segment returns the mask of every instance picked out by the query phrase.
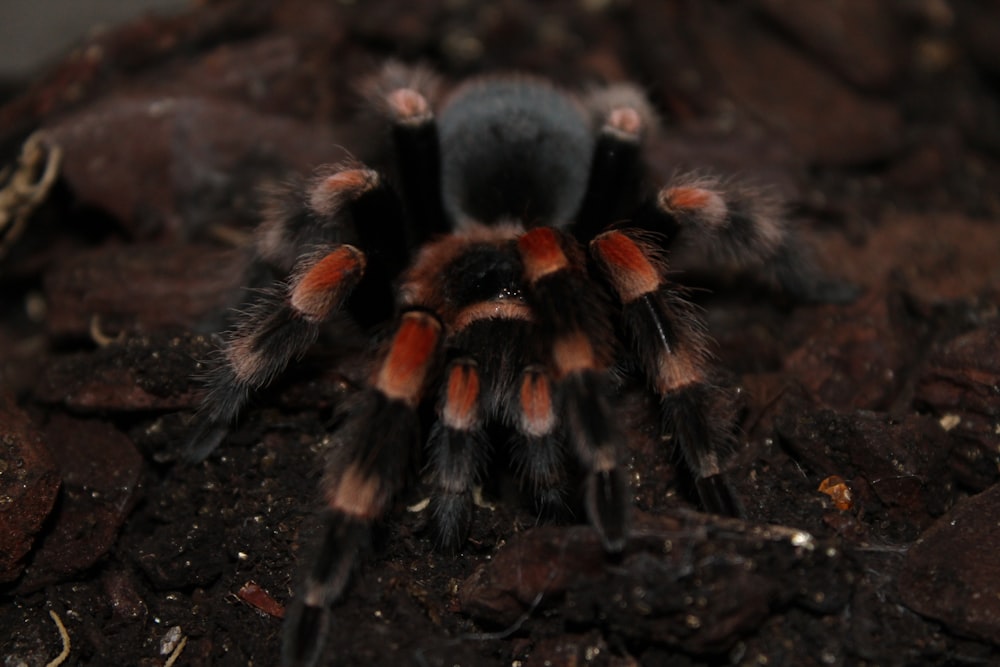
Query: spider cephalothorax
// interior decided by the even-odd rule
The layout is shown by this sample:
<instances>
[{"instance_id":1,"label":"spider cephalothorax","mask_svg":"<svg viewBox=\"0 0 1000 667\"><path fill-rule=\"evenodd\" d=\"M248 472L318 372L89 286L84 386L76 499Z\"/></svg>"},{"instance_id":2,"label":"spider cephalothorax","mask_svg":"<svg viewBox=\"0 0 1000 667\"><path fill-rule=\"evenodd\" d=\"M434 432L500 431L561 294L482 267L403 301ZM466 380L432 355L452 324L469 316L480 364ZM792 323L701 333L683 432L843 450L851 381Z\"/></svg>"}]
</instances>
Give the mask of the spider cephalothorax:
<instances>
[{"instance_id":1,"label":"spider cephalothorax","mask_svg":"<svg viewBox=\"0 0 1000 667\"><path fill-rule=\"evenodd\" d=\"M679 236L744 265L765 269L781 288L803 295L823 288L797 258L776 207L767 198L705 178L681 177L644 195L641 144L652 123L647 103L633 87L615 86L577 97L535 77L513 76L477 79L454 90L438 106L435 81L425 71L391 65L369 83L369 97L390 121L398 187L358 162L327 168L269 211L259 234L258 255L289 278L264 294L240 318L211 377L201 425L189 448L191 458L204 458L217 445L251 393L267 384L316 340L320 327L378 332L356 382L359 388L342 407L322 485L324 534L303 587L286 619L284 658L288 664L313 664L322 645L329 605L340 595L372 523L384 515L419 461L432 487L432 524L441 547L459 548L472 516L473 490L481 481L490 448L508 447L518 475L542 512L562 504L568 487L581 483L587 517L609 551L621 550L627 538L628 489L621 465L627 430L613 406L622 377L637 378L658 408L653 429L676 445L692 474L701 502L708 511L737 514L739 505L722 476L719 459L729 440L730 424L711 415L713 396L704 326L680 289L667 278L665 251ZM422 430L417 416L430 405L436 418ZM569 469L582 471L582 480L570 478Z\"/></svg>"}]
</instances>

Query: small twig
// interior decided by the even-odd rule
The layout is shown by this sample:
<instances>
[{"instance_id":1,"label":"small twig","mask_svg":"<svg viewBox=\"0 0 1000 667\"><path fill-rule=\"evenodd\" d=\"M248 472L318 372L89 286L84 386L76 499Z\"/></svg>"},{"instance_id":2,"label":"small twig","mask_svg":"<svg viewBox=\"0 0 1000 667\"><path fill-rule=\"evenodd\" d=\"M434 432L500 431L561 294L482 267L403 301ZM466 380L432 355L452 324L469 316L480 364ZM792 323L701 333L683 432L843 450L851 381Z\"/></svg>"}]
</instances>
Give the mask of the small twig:
<instances>
[{"instance_id":1,"label":"small twig","mask_svg":"<svg viewBox=\"0 0 1000 667\"><path fill-rule=\"evenodd\" d=\"M459 636L458 640L466 640L481 641L505 639L521 629L524 623L529 620L537 609L549 587L555 579L557 572L556 568L552 568L549 572L548 576L541 589L536 595L529 606L511 625L504 629L496 632L474 633L467 633ZM565 550L565 544L562 549Z\"/></svg>"},{"instance_id":2,"label":"small twig","mask_svg":"<svg viewBox=\"0 0 1000 667\"><path fill-rule=\"evenodd\" d=\"M275 618L284 618L285 612L285 608L266 591L253 581L249 581L242 585L236 595L237 599L251 606L261 612Z\"/></svg>"},{"instance_id":3,"label":"small twig","mask_svg":"<svg viewBox=\"0 0 1000 667\"><path fill-rule=\"evenodd\" d=\"M56 625L59 632L63 647L61 653L52 660L47 663L45 667L58 667L69 657L71 644L69 635L58 614L50 609L49 614Z\"/></svg>"},{"instance_id":4,"label":"small twig","mask_svg":"<svg viewBox=\"0 0 1000 667\"><path fill-rule=\"evenodd\" d=\"M100 318L99 314L94 314L91 318L89 328L89 333L94 343L103 348L113 344L121 343L125 338L125 331L120 331L113 337L108 335L101 329Z\"/></svg>"},{"instance_id":5,"label":"small twig","mask_svg":"<svg viewBox=\"0 0 1000 667\"><path fill-rule=\"evenodd\" d=\"M164 667L172 667L179 657L187 643L187 637L183 636L167 660L164 664Z\"/></svg>"},{"instance_id":6,"label":"small twig","mask_svg":"<svg viewBox=\"0 0 1000 667\"><path fill-rule=\"evenodd\" d=\"M412 505L406 507L406 511L413 513L418 513L424 511L430 504L430 497L428 497L423 499Z\"/></svg>"},{"instance_id":7,"label":"small twig","mask_svg":"<svg viewBox=\"0 0 1000 667\"><path fill-rule=\"evenodd\" d=\"M48 141L42 133L34 133L24 142L16 170L9 167L0 170L0 258L2 258L24 230L31 216L47 197L58 177L62 156L62 150Z\"/></svg>"},{"instance_id":8,"label":"small twig","mask_svg":"<svg viewBox=\"0 0 1000 667\"><path fill-rule=\"evenodd\" d=\"M505 629L493 632L468 633L460 635L458 639L463 640L484 641L505 639L512 635L520 629L526 621L530 619L541 602L546 591L544 590L538 592L528 609L524 612L509 626Z\"/></svg>"},{"instance_id":9,"label":"small twig","mask_svg":"<svg viewBox=\"0 0 1000 667\"><path fill-rule=\"evenodd\" d=\"M475 486L473 489L473 501L475 506L492 511L496 510L496 505L485 499L483 495L483 486Z\"/></svg>"},{"instance_id":10,"label":"small twig","mask_svg":"<svg viewBox=\"0 0 1000 667\"><path fill-rule=\"evenodd\" d=\"M251 244L253 240L253 235L242 230L223 225L213 225L208 230L209 236L227 245L237 248L245 247Z\"/></svg>"}]
</instances>

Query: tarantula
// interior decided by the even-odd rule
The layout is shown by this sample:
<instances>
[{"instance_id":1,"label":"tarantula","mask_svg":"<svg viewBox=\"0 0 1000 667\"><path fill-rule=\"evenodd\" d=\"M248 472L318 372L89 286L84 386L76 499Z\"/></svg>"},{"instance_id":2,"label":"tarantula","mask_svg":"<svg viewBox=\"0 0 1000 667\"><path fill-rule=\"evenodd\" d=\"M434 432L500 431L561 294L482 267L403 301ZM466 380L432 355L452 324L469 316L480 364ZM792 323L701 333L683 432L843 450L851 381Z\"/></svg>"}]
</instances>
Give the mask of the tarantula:
<instances>
[{"instance_id":1,"label":"tarantula","mask_svg":"<svg viewBox=\"0 0 1000 667\"><path fill-rule=\"evenodd\" d=\"M474 489L486 473L491 446L506 445L521 481L544 513L565 503L572 469L580 470L586 516L610 553L621 550L627 539L628 487L621 464L627 431L616 410L615 391L624 378L638 378L655 399L659 416L654 428L678 448L706 511L738 515L740 506L722 474L720 459L730 440L731 424L712 416L713 395L706 330L698 313L668 276L665 252L681 236L741 265L765 269L780 287L799 296L826 298L824 284L798 254L777 207L768 197L709 178L682 176L647 194L641 144L654 123L649 104L635 87L618 85L575 96L540 78L521 75L477 78L439 97L436 79L424 70L393 64L368 82L367 95L389 122L396 163L395 187L382 174L356 162L326 168L266 214L258 239L258 257L289 276L264 293L240 317L209 380L200 427L188 447L189 458L200 461L218 444L253 392L264 387L313 344L323 326L345 340L360 327L373 336L352 396L342 407L323 481L323 534L313 563L285 621L283 659L289 665L313 665L322 649L330 605L340 596L373 522L384 516L420 461L432 488L431 522L439 544L448 550L461 547L472 516ZM434 416L423 440L418 417L426 411Z\"/></svg>"}]
</instances>

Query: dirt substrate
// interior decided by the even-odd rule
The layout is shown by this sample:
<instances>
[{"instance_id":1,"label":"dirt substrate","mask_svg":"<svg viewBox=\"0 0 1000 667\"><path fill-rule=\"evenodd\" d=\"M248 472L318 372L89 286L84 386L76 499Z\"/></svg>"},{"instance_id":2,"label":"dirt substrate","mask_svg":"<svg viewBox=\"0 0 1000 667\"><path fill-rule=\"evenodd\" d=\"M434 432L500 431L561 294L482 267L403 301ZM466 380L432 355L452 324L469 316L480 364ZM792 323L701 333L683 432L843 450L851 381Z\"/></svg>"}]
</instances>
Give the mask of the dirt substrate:
<instances>
[{"instance_id":1,"label":"dirt substrate","mask_svg":"<svg viewBox=\"0 0 1000 667\"><path fill-rule=\"evenodd\" d=\"M281 620L315 533L318 477L335 408L349 391L323 344L271 388L213 456L196 466L178 460L201 392L196 377L246 280L247 245L266 186L350 155L376 162L382 135L358 105L355 85L389 56L431 65L451 81L495 69L534 71L568 86L633 79L647 89L664 126L649 146L651 167L662 176L690 167L767 183L790 202L789 214L827 273L859 287L859 297L846 304L799 304L755 282L675 264L706 314L722 376L736 391L737 435L728 471L748 516L744 521L697 513L670 448L650 437L649 420L627 421L633 438L627 459L635 500L628 546L612 558L586 524L539 525L501 470L494 471L465 549L455 558L434 551L417 483L379 530L335 616L324 665L1000 665L1000 273L1000 12L986 0L667 2L334 3L292 0L284 3L210 1L179 17L143 20L96 37L0 106L0 162L9 166L0 198L0 649L4 666L44 665L63 650L52 610L68 633L70 665L275 665ZM621 395L623 419L647 414L648 398L633 389Z\"/></svg>"}]
</instances>

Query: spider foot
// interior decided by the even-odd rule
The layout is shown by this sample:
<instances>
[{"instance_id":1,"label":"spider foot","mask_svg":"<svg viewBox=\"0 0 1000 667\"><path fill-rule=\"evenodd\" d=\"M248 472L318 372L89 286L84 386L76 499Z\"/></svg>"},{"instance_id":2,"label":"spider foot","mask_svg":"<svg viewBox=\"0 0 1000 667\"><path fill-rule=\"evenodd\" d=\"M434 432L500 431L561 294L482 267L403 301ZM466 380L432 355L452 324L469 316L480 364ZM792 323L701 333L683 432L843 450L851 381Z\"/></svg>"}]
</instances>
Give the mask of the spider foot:
<instances>
[{"instance_id":1,"label":"spider foot","mask_svg":"<svg viewBox=\"0 0 1000 667\"><path fill-rule=\"evenodd\" d=\"M343 593L362 547L369 541L369 521L338 512L326 512L323 519L323 538L300 594L296 596L287 608L283 626L282 665L286 667L310 667L316 664L328 633L330 621L330 605Z\"/></svg>"},{"instance_id":2,"label":"spider foot","mask_svg":"<svg viewBox=\"0 0 1000 667\"><path fill-rule=\"evenodd\" d=\"M199 423L184 445L182 452L182 457L185 462L195 464L204 461L218 447L229 432L229 427L227 423L206 419Z\"/></svg>"},{"instance_id":3,"label":"spider foot","mask_svg":"<svg viewBox=\"0 0 1000 667\"><path fill-rule=\"evenodd\" d=\"M442 550L453 553L459 549L467 536L473 512L473 490L480 480L487 455L489 444L481 422L481 382L478 367L472 359L458 359L449 367L438 408L438 419L428 440L428 467L436 490L431 502L432 525L439 546Z\"/></svg>"},{"instance_id":4,"label":"spider foot","mask_svg":"<svg viewBox=\"0 0 1000 667\"><path fill-rule=\"evenodd\" d=\"M609 469L593 471L587 477L585 485L585 502L588 519L600 537L606 551L613 553L621 552L626 543L627 536L628 498L628 484L620 468L616 466Z\"/></svg>"},{"instance_id":5,"label":"spider foot","mask_svg":"<svg viewBox=\"0 0 1000 667\"><path fill-rule=\"evenodd\" d=\"M607 551L612 552L621 551L626 541L628 521L628 487L618 461L618 447L622 437L612 417L606 394L606 377L592 371L574 373L561 381L562 402L568 440L573 443L578 458L587 470L584 491L584 502L589 521L598 533Z\"/></svg>"},{"instance_id":6,"label":"spider foot","mask_svg":"<svg viewBox=\"0 0 1000 667\"><path fill-rule=\"evenodd\" d=\"M805 249L796 247L785 247L778 254L773 265L773 271L775 278L783 292L796 302L809 304L830 303L851 303L859 297L862 291L858 285L829 276L820 270L814 262L809 261L808 254Z\"/></svg>"},{"instance_id":7,"label":"spider foot","mask_svg":"<svg viewBox=\"0 0 1000 667\"><path fill-rule=\"evenodd\" d=\"M436 548L446 554L455 554L459 552L467 539L472 521L474 503L472 491L463 491L455 493L437 493L431 499L430 506L432 531Z\"/></svg>"},{"instance_id":8,"label":"spider foot","mask_svg":"<svg viewBox=\"0 0 1000 667\"><path fill-rule=\"evenodd\" d=\"M325 645L330 623L330 611L324 606L311 606L306 604L297 596L286 609L285 621L283 625L281 663L283 667L311 667L316 664L322 650Z\"/></svg>"},{"instance_id":9,"label":"spider foot","mask_svg":"<svg viewBox=\"0 0 1000 667\"><path fill-rule=\"evenodd\" d=\"M746 516L745 508L733 490L728 480L724 474L720 473L697 479L695 483L700 502L704 510L722 516L741 518Z\"/></svg>"}]
</instances>

